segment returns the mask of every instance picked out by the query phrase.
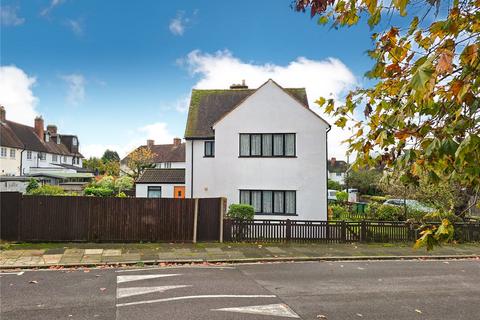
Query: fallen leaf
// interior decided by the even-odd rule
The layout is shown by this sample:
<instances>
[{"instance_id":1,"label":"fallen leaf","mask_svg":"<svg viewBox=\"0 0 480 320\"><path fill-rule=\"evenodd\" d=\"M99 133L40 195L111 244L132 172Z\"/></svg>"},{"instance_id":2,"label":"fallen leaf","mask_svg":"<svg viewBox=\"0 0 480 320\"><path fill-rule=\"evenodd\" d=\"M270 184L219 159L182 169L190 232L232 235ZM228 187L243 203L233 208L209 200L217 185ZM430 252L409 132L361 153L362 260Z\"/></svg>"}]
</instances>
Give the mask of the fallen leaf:
<instances>
[{"instance_id":1,"label":"fallen leaf","mask_svg":"<svg viewBox=\"0 0 480 320\"><path fill-rule=\"evenodd\" d=\"M322 319L326 319L328 318L324 315L320 315L322 314L318 315L317 314L317 318Z\"/></svg>"},{"instance_id":2,"label":"fallen leaf","mask_svg":"<svg viewBox=\"0 0 480 320\"><path fill-rule=\"evenodd\" d=\"M422 311L418 309L415 309L415 313L416 312L420 314L422 314Z\"/></svg>"},{"instance_id":3,"label":"fallen leaf","mask_svg":"<svg viewBox=\"0 0 480 320\"><path fill-rule=\"evenodd\" d=\"M363 317L363 315L359 313L355 314L359 317Z\"/></svg>"},{"instance_id":4,"label":"fallen leaf","mask_svg":"<svg viewBox=\"0 0 480 320\"><path fill-rule=\"evenodd\" d=\"M38 284L38 281L36 280L33 280L29 281L29 283Z\"/></svg>"}]
</instances>

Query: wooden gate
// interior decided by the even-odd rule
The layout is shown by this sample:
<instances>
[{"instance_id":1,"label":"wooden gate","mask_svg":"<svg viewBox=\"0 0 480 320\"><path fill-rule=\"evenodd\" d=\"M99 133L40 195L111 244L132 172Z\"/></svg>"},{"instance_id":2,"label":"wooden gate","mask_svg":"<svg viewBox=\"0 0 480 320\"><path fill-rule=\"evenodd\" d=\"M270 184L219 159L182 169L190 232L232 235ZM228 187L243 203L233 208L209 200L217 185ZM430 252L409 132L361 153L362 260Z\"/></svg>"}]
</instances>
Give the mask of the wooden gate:
<instances>
[{"instance_id":1,"label":"wooden gate","mask_svg":"<svg viewBox=\"0 0 480 320\"><path fill-rule=\"evenodd\" d=\"M18 215L21 204L22 197L21 193L15 192L0 192L0 224L1 226L0 231L1 239L13 241L14 240L18 240Z\"/></svg>"},{"instance_id":2,"label":"wooden gate","mask_svg":"<svg viewBox=\"0 0 480 320\"><path fill-rule=\"evenodd\" d=\"M224 201L224 198L206 198L202 199L199 199L198 206L197 229L197 241L222 241L223 235L223 213L225 209L226 201Z\"/></svg>"}]
</instances>

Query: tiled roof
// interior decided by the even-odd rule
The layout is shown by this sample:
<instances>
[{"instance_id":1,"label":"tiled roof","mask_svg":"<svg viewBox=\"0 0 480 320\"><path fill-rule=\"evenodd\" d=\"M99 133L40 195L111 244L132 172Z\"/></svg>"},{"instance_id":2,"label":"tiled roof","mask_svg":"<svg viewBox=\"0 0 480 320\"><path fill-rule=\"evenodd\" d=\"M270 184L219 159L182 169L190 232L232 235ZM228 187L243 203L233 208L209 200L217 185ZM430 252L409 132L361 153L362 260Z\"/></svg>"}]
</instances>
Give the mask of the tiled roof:
<instances>
[{"instance_id":1,"label":"tiled roof","mask_svg":"<svg viewBox=\"0 0 480 320\"><path fill-rule=\"evenodd\" d=\"M174 183L185 184L185 169L146 169L141 176L137 179L136 183Z\"/></svg>"},{"instance_id":2,"label":"tiled roof","mask_svg":"<svg viewBox=\"0 0 480 320\"><path fill-rule=\"evenodd\" d=\"M20 148L33 151L63 155L83 157L79 152L71 152L67 146L63 143L58 144L55 136L47 142L40 139L35 132L33 127L28 126L7 120L1 124L1 137L0 142L1 146Z\"/></svg>"},{"instance_id":3,"label":"tiled roof","mask_svg":"<svg viewBox=\"0 0 480 320\"><path fill-rule=\"evenodd\" d=\"M152 145L150 148L154 156L153 163L170 162L185 162L185 142L177 145L173 144ZM122 164L126 164L128 160L128 155L123 159L121 161ZM135 149L137 150L141 148L147 148L146 144Z\"/></svg>"},{"instance_id":4,"label":"tiled roof","mask_svg":"<svg viewBox=\"0 0 480 320\"><path fill-rule=\"evenodd\" d=\"M189 111L185 133L185 138L209 138L214 137L214 133L212 125L233 109L249 96L254 93L257 89L228 89L202 90L192 89ZM284 90L298 100L304 105L308 107L308 102L306 92L304 88L285 88Z\"/></svg>"}]
</instances>

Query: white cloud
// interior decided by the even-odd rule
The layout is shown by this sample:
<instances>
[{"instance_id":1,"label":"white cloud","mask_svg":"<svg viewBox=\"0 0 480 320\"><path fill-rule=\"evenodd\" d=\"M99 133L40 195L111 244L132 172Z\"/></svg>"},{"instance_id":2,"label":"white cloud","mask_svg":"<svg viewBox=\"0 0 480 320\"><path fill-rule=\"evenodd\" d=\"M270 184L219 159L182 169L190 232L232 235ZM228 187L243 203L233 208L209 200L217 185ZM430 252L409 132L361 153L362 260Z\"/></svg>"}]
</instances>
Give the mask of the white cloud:
<instances>
[{"instance_id":1,"label":"white cloud","mask_svg":"<svg viewBox=\"0 0 480 320\"><path fill-rule=\"evenodd\" d=\"M75 35L79 36L83 36L84 32L84 29L83 24L81 20L67 19L66 21L66 25L70 28Z\"/></svg>"},{"instance_id":2,"label":"white cloud","mask_svg":"<svg viewBox=\"0 0 480 320\"><path fill-rule=\"evenodd\" d=\"M28 75L22 70L14 66L0 66L0 105L4 106L6 110L6 119L29 125L33 125L34 118L37 115L36 106L39 99L33 95L32 88L37 80L35 78Z\"/></svg>"},{"instance_id":3,"label":"white cloud","mask_svg":"<svg viewBox=\"0 0 480 320\"><path fill-rule=\"evenodd\" d=\"M48 16L53 9L58 6L64 2L64 0L51 0L50 5L42 10L40 13L40 15L44 16Z\"/></svg>"},{"instance_id":4,"label":"white cloud","mask_svg":"<svg viewBox=\"0 0 480 320\"><path fill-rule=\"evenodd\" d=\"M18 16L17 11L18 11L18 7L6 6L0 6L0 19L1 25L8 26L17 26L23 24L25 21L25 19Z\"/></svg>"},{"instance_id":5,"label":"white cloud","mask_svg":"<svg viewBox=\"0 0 480 320\"><path fill-rule=\"evenodd\" d=\"M198 13L198 9L195 9L190 17L186 17L184 11L178 11L176 17L171 20L169 25L169 29L172 34L176 36L182 36L184 33L187 27L192 23L192 19L196 17Z\"/></svg>"},{"instance_id":6,"label":"white cloud","mask_svg":"<svg viewBox=\"0 0 480 320\"><path fill-rule=\"evenodd\" d=\"M77 105L83 101L85 97L85 79L83 75L73 73L75 74L64 75L60 77L68 84L67 102L72 105Z\"/></svg>"},{"instance_id":7,"label":"white cloud","mask_svg":"<svg viewBox=\"0 0 480 320\"><path fill-rule=\"evenodd\" d=\"M167 123L161 122L149 124L138 128L129 133L130 136L126 142L121 144L87 144L81 146L81 152L87 158L92 156L101 157L106 149L116 150L122 159L125 156L130 152L141 145L145 145L148 138L149 139L153 139L156 144L167 144L172 143L174 136L169 130Z\"/></svg>"},{"instance_id":8,"label":"white cloud","mask_svg":"<svg viewBox=\"0 0 480 320\"><path fill-rule=\"evenodd\" d=\"M285 65L248 63L237 58L228 50L219 51L213 54L203 53L197 50L189 53L186 58L179 61L183 66L187 67L192 75L199 77L194 87L202 89L228 88L231 84L240 82L244 79L250 88L256 88L271 78L284 87L306 87L310 108L319 114L333 126L329 134L328 140L329 146L329 156L344 159L347 146L340 143L351 135L348 131L340 129L333 125L334 119L322 112L314 102L320 96L341 100L347 91L357 85L356 78L346 65L336 58L329 58L322 60L313 60L301 57Z\"/></svg>"}]
</instances>

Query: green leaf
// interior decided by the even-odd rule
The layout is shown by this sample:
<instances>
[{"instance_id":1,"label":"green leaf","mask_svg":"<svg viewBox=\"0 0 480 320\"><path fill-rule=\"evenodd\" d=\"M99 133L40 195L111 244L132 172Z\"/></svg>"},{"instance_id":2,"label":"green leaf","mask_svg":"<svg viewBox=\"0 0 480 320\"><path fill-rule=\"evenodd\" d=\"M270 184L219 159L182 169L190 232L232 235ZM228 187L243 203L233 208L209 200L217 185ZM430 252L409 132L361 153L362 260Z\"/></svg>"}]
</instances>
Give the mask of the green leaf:
<instances>
[{"instance_id":1,"label":"green leaf","mask_svg":"<svg viewBox=\"0 0 480 320\"><path fill-rule=\"evenodd\" d=\"M344 117L340 117L335 123L335 125L341 128L344 128L347 122L347 119Z\"/></svg>"},{"instance_id":2,"label":"green leaf","mask_svg":"<svg viewBox=\"0 0 480 320\"><path fill-rule=\"evenodd\" d=\"M431 78L433 74L434 70L432 66L432 62L431 59L426 59L425 62L418 67L414 73L410 82L410 86L415 90L419 92L423 92L427 83Z\"/></svg>"},{"instance_id":3,"label":"green leaf","mask_svg":"<svg viewBox=\"0 0 480 320\"><path fill-rule=\"evenodd\" d=\"M406 11L406 7L409 1L410 0L393 0L393 4L395 8L397 8L399 11L401 16L406 16L407 12Z\"/></svg>"},{"instance_id":4,"label":"green leaf","mask_svg":"<svg viewBox=\"0 0 480 320\"><path fill-rule=\"evenodd\" d=\"M329 17L328 17L324 15L323 15L317 20L317 24L322 25L324 25L328 23L329 21Z\"/></svg>"}]
</instances>

